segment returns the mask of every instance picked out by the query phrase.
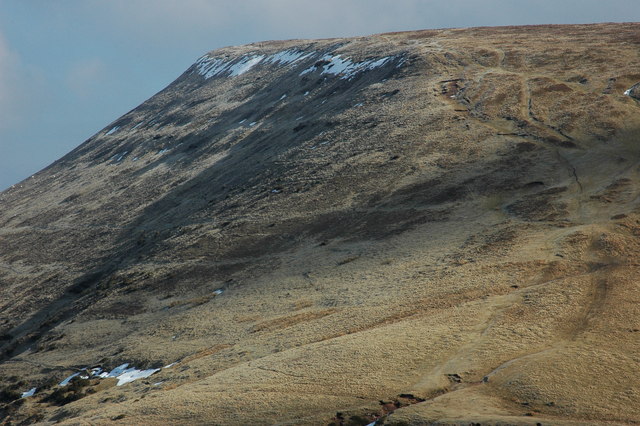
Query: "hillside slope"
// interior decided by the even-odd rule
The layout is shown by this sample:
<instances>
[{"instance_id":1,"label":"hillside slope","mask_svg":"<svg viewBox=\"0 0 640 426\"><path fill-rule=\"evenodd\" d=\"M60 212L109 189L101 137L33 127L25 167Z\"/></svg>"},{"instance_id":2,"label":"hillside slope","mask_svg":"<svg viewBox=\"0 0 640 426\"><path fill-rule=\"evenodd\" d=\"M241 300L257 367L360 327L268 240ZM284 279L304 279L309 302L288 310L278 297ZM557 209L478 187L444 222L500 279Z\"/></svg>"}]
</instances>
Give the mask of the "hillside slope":
<instances>
[{"instance_id":1,"label":"hillside slope","mask_svg":"<svg viewBox=\"0 0 640 426\"><path fill-rule=\"evenodd\" d=\"M640 419L640 276L640 198L640 23L599 25L515 27L405 32L350 39L277 41L220 49L202 57L172 84L50 166L0 195L0 416L6 424L53 422L65 424L367 424L481 423L486 424L629 424ZM123 384L116 367L125 363L154 375ZM57 384L76 372L68 387ZM34 396L18 397L35 386Z\"/></svg>"}]
</instances>

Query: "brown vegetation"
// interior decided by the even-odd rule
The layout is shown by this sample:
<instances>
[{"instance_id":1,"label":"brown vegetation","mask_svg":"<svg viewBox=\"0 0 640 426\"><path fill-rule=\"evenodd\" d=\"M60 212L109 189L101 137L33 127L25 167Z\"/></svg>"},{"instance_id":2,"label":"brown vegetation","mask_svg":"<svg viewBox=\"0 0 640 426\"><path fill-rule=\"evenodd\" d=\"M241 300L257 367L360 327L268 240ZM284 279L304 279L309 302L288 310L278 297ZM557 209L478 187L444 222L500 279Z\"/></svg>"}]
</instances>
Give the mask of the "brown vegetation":
<instances>
[{"instance_id":1,"label":"brown vegetation","mask_svg":"<svg viewBox=\"0 0 640 426\"><path fill-rule=\"evenodd\" d=\"M191 68L174 83L51 166L0 195L0 416L6 424L53 421L65 424L366 424L377 420L379 424L632 424L640 418L640 303L639 271L640 241L640 103L625 91L640 82L639 24L601 24L595 25L480 28L385 34L362 38L263 43L220 50L214 56L232 58L297 49L318 54L293 65L263 64L240 76L204 78ZM61 390L55 383L76 370L99 365L107 370L127 361L143 369L178 363L147 378L120 386L91 379ZM360 61L388 57L393 59L350 80L322 73L324 54ZM18 398L32 386L40 390L32 397Z\"/></svg>"}]
</instances>

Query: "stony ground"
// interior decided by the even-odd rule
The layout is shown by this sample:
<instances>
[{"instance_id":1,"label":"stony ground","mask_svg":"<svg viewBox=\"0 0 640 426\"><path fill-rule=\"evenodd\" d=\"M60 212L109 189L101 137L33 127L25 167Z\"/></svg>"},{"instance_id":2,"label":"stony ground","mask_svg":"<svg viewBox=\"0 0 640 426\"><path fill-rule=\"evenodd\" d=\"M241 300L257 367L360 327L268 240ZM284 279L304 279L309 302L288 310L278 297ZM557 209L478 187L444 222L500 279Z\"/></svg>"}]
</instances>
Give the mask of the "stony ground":
<instances>
[{"instance_id":1,"label":"stony ground","mask_svg":"<svg viewBox=\"0 0 640 426\"><path fill-rule=\"evenodd\" d=\"M632 424L640 418L640 292L639 281L640 97L640 24L606 24L581 26L512 27L406 32L351 39L268 42L218 50L202 58L166 89L110 125L56 163L0 195L0 419L5 424L366 424L377 420L378 424ZM160 369L152 375L117 387L118 379L93 377L85 368L111 370L125 362L139 369ZM82 373L63 388L57 384L76 371ZM34 396L20 398L21 394L35 387Z\"/></svg>"}]
</instances>

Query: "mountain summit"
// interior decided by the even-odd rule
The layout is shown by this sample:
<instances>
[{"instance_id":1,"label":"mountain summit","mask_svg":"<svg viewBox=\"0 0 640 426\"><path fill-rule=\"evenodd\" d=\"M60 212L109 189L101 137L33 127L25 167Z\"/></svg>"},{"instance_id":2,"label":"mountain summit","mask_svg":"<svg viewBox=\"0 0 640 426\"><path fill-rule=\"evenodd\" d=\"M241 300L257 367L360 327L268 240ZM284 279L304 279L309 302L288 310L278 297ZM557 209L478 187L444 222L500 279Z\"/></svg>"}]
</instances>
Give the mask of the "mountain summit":
<instances>
[{"instance_id":1,"label":"mountain summit","mask_svg":"<svg viewBox=\"0 0 640 426\"><path fill-rule=\"evenodd\" d=\"M640 226L640 24L599 24L595 25L482 28L405 32L346 39L275 41L221 49L206 54L165 89L108 126L49 167L0 194L0 416L6 424L337 424L578 424L631 423L640 418L640 278L638 266Z\"/></svg>"}]
</instances>

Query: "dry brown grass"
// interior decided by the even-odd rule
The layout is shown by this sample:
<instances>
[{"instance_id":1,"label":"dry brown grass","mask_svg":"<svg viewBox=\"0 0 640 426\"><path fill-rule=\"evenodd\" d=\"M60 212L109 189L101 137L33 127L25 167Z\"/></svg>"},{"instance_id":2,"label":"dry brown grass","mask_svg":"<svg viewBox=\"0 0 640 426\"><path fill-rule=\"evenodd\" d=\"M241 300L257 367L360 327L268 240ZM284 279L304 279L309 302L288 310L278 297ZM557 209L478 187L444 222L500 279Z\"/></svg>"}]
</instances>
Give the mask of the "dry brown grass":
<instances>
[{"instance_id":1,"label":"dry brown grass","mask_svg":"<svg viewBox=\"0 0 640 426\"><path fill-rule=\"evenodd\" d=\"M387 424L633 424L640 417L639 344L640 162L638 102L621 93L639 80L638 24L481 28L386 34L354 40L319 40L312 49L336 49L346 57L361 58L404 55L405 66L347 81L261 67L243 77L202 80L190 74L125 117L119 138L98 135L61 162L0 196L0 301L3 361L0 365L0 392L17 376L29 387L62 370L131 361L151 366L181 360L177 366L123 387L106 387L58 409L33 398L0 413L17 422L36 417L71 424L330 424L380 420ZM217 53L238 56L262 50L268 53L307 44L297 41L230 48ZM116 165L104 160L126 149L141 159ZM159 113L167 121L157 126L131 127ZM167 146L172 154L157 154Z\"/></svg>"}]
</instances>

